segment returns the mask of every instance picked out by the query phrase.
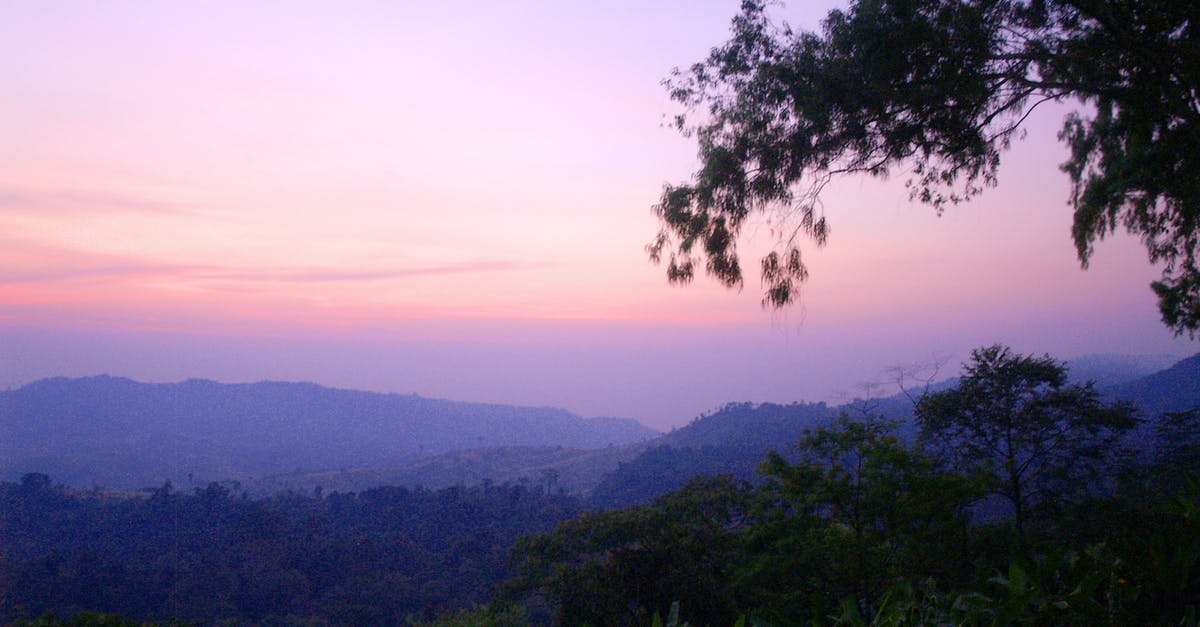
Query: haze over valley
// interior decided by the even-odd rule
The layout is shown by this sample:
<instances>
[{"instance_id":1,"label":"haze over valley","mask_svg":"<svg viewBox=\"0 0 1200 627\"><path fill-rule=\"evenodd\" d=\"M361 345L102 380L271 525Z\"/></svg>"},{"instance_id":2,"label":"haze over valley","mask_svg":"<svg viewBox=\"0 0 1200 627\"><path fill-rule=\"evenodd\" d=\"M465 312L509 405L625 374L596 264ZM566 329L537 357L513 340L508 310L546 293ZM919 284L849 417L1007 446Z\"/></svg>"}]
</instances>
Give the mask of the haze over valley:
<instances>
[{"instance_id":1,"label":"haze over valley","mask_svg":"<svg viewBox=\"0 0 1200 627\"><path fill-rule=\"evenodd\" d=\"M784 3L767 0L344 2L66 2L0 5L0 625L27 627L99 625L349 625L464 626L1198 624L1200 594L1200 29L1194 0L902 0Z\"/></svg>"},{"instance_id":2,"label":"haze over valley","mask_svg":"<svg viewBox=\"0 0 1200 627\"><path fill-rule=\"evenodd\" d=\"M437 488L460 484L518 482L587 497L602 483L605 490L632 490L640 497L619 504L642 502L697 475L733 472L749 480L762 456L771 450L786 451L808 430L827 424L840 413L876 412L894 419L910 420L913 396L951 385L955 379L925 380L909 378L908 394L853 399L841 404L799 402L787 404L729 403L693 418L686 426L663 434L629 418L580 417L560 409L506 406L327 388L307 383L224 384L203 380L158 385L99 375L83 379L51 378L0 394L0 479L13 480L34 471L76 488L130 491L158 488L168 482L185 489L216 482L261 496L289 490L355 491L388 485ZM1097 382L1104 395L1134 403L1148 423L1165 413L1183 411L1200 404L1200 354L1174 363L1162 356L1089 356L1070 364L1076 380ZM674 471L647 473L651 485L634 488L624 464L670 448Z\"/></svg>"}]
</instances>

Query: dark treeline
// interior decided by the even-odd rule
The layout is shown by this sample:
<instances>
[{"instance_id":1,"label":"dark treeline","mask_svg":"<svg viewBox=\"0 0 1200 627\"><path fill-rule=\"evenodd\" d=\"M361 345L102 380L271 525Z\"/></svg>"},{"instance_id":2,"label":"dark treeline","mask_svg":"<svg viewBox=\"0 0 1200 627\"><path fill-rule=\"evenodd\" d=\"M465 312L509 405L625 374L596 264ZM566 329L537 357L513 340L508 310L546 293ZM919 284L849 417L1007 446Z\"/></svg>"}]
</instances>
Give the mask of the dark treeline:
<instances>
[{"instance_id":1,"label":"dark treeline","mask_svg":"<svg viewBox=\"0 0 1200 627\"><path fill-rule=\"evenodd\" d=\"M28 474L18 483L0 483L0 623L43 616L71 617L83 611L113 613L138 621L182 621L205 624L231 619L240 623L293 624L325 621L337 624L396 624L412 618L421 619L488 601L494 585L509 575L508 552L517 536L552 527L581 513L577 499L512 485L445 488L435 491L397 487L371 489L357 494L283 495L258 501L240 497L218 483L186 494L166 486L140 497L69 491L42 474Z\"/></svg>"},{"instance_id":2,"label":"dark treeline","mask_svg":"<svg viewBox=\"0 0 1200 627\"><path fill-rule=\"evenodd\" d=\"M900 437L911 430L880 415L845 416L808 432L788 454L770 453L760 467L761 481L751 483L729 475L699 478L647 505L586 514L549 533L523 538L515 550L520 576L508 582L494 610L535 600L554 609L557 625L648 625L671 616L694 625L840 625L1197 624L1200 599L1200 407L1141 420L1131 405L1105 399L1089 384L1068 383L1065 368L1048 357L1021 356L996 345L976 351L956 387L923 396L914 409L918 438ZM1152 448L1134 449L1128 436L1141 426L1156 432Z\"/></svg>"},{"instance_id":3,"label":"dark treeline","mask_svg":"<svg viewBox=\"0 0 1200 627\"><path fill-rule=\"evenodd\" d=\"M68 491L41 474L28 474L18 483L0 483L0 621L52 625L43 613L88 624L101 611L99 620L258 624L397 624L438 619L444 625L655 625L776 625L1197 624L1200 604L1200 408L1143 416L1132 406L1069 378L1061 363L995 346L976 350L956 383L922 395L901 419L864 410L818 422L787 450L757 454L757 476L735 476L751 446L725 434L740 428L791 429L791 419L769 407L733 406L699 423L710 435L680 434L672 444L700 444L697 450L658 447L613 475L608 496L633 501L690 473L707 473L645 505L589 511L583 500L544 489L492 484L436 490L385 487L356 493L288 494L254 501L218 483L186 493L165 486L138 496Z\"/></svg>"}]
</instances>

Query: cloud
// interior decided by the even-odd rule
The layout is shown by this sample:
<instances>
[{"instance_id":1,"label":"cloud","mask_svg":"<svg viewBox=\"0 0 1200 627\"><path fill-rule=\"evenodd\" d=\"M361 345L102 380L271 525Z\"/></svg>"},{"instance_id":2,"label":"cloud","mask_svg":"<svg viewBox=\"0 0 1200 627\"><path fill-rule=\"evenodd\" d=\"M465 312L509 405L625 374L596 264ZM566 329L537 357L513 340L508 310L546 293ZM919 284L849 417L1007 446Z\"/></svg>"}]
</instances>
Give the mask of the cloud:
<instances>
[{"instance_id":1,"label":"cloud","mask_svg":"<svg viewBox=\"0 0 1200 627\"><path fill-rule=\"evenodd\" d=\"M172 215L184 215L192 212L186 205L106 192L62 188L56 189L41 189L9 187L0 189L0 211L26 213L42 215L101 215L117 213Z\"/></svg>"},{"instance_id":2,"label":"cloud","mask_svg":"<svg viewBox=\"0 0 1200 627\"><path fill-rule=\"evenodd\" d=\"M177 274L194 271L203 266L172 264L140 257L99 252L12 234L0 235L0 284L31 284L60 282L91 278L111 279L119 277Z\"/></svg>"},{"instance_id":3,"label":"cloud","mask_svg":"<svg viewBox=\"0 0 1200 627\"><path fill-rule=\"evenodd\" d=\"M0 284L43 284L81 280L98 281L138 278L156 278L203 284L214 282L228 284L262 284L359 283L454 275L503 272L529 269L543 266L504 260L476 260L410 267L246 267L206 263L178 263L143 257L108 254L11 237L0 237Z\"/></svg>"},{"instance_id":4,"label":"cloud","mask_svg":"<svg viewBox=\"0 0 1200 627\"><path fill-rule=\"evenodd\" d=\"M184 276L194 271L197 267L130 262L132 263L105 265L65 265L54 267L24 268L7 268L0 271L0 284L21 284L62 282L85 279L111 279L144 276Z\"/></svg>"},{"instance_id":5,"label":"cloud","mask_svg":"<svg viewBox=\"0 0 1200 627\"><path fill-rule=\"evenodd\" d=\"M199 273L200 278L254 282L261 281L291 283L380 281L445 275L498 272L533 268L537 266L507 261L468 261L457 263L409 268L389 268L371 269L339 268L225 269Z\"/></svg>"}]
</instances>

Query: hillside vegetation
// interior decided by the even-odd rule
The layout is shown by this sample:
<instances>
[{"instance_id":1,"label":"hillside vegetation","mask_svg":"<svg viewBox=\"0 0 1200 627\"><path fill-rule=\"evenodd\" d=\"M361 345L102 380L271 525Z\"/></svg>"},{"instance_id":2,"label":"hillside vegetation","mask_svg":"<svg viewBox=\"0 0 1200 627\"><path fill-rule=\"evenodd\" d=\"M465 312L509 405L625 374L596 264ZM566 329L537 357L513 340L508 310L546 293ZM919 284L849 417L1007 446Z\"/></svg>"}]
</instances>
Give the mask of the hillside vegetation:
<instances>
[{"instance_id":1,"label":"hillside vegetation","mask_svg":"<svg viewBox=\"0 0 1200 627\"><path fill-rule=\"evenodd\" d=\"M563 410L448 401L415 396L332 389L305 383L224 384L197 379L173 384L150 384L103 376L81 379L47 379L0 395L0 475L14 478L28 471L44 472L71 486L135 489L171 481L178 485L204 485L210 481L236 480L247 485L265 476L296 472L393 466L450 451L495 446L558 446L578 448L602 448L650 439L658 433L630 419L581 418Z\"/></svg>"},{"instance_id":2,"label":"hillside vegetation","mask_svg":"<svg viewBox=\"0 0 1200 627\"><path fill-rule=\"evenodd\" d=\"M329 484L293 488L269 497L251 498L235 480L179 490L168 482L136 493L63 487L39 472L0 485L0 526L5 546L0 568L0 621L25 625L62 624L44 613L89 624L128 624L132 621L261 624L400 624L430 620L445 625L571 624L650 625L656 620L697 625L1106 624L1195 624L1200 599L1200 406L1154 414L1125 402L1195 398L1197 357L1117 390L1072 381L1052 358L1015 355L998 346L979 350L961 378L932 388L914 408L907 397L833 408L822 404L730 404L652 442L590 449L563 447L498 447L443 453L409 465L410 479L478 477L474 487L341 489L336 481L354 477L364 483L404 478L386 470L296 474ZM566 492L590 470L593 475L614 464L587 501ZM504 472L519 477L513 484L494 481Z\"/></svg>"}]
</instances>

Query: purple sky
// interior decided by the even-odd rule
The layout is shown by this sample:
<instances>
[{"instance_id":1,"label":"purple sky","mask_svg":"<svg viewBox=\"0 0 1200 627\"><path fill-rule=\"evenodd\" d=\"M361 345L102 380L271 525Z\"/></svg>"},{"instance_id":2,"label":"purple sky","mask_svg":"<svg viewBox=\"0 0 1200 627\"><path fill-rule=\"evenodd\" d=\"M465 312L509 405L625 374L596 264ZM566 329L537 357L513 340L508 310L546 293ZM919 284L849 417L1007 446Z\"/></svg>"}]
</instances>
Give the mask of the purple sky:
<instances>
[{"instance_id":1,"label":"purple sky","mask_svg":"<svg viewBox=\"0 0 1200 627\"><path fill-rule=\"evenodd\" d=\"M1197 343L1173 337L1159 322L1148 282L1157 276L1137 242L1121 234L1101 244L1089 271L1080 270L1069 238L1068 182L1055 166L1066 158L1054 135L1071 102L1035 112L1026 138L1005 155L998 188L940 218L907 200L902 180L841 180L824 198L833 233L826 249L805 251L812 273L801 307L778 313L762 311L756 276L740 294L701 281L686 289L670 287L642 250L657 228L650 210L664 182L684 180L696 165L693 145L661 125L676 110L659 84L673 66L691 64L724 39L737 2L557 2L351 3L22 3L7 8L0 24L0 136L0 386L15 386L46 376L108 373L158 382L203 377L226 381L281 379L457 399L560 406L585 415L623 415L665 429L728 401L838 400L892 365L945 355L958 364L973 347L998 342L1064 359L1090 353L1194 354ZM812 27L828 8L805 5L775 11L796 26ZM752 268L767 235L752 229L742 245Z\"/></svg>"}]
</instances>

